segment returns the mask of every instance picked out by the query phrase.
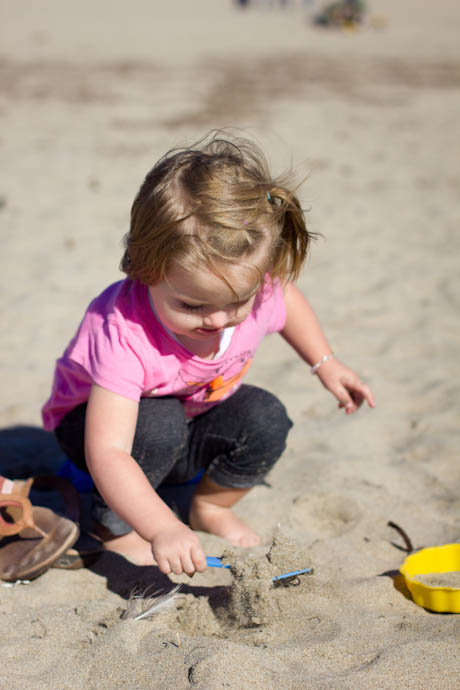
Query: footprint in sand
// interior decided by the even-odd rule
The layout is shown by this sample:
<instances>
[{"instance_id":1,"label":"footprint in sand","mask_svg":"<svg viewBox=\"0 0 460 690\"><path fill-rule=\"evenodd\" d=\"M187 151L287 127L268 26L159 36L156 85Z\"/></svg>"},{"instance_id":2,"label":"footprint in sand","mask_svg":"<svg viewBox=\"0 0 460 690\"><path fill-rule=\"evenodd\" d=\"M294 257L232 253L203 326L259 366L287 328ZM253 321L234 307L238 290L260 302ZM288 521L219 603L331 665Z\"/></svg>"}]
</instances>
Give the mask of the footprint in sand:
<instances>
[{"instance_id":1,"label":"footprint in sand","mask_svg":"<svg viewBox=\"0 0 460 690\"><path fill-rule=\"evenodd\" d=\"M308 531L313 533L315 537L332 536L339 536L351 530L359 521L361 517L361 513L356 503L348 498L338 495L316 495L306 494L295 499L289 516L290 521L308 527Z\"/></svg>"}]
</instances>

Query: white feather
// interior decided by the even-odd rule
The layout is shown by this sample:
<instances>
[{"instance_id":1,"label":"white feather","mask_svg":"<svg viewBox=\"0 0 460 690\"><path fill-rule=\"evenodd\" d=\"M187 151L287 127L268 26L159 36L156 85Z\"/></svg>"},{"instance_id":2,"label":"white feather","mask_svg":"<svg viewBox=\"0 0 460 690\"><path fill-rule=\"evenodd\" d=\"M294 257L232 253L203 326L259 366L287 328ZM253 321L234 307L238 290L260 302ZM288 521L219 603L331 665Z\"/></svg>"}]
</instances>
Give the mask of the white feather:
<instances>
[{"instance_id":1,"label":"white feather","mask_svg":"<svg viewBox=\"0 0 460 690\"><path fill-rule=\"evenodd\" d=\"M152 594L148 594L151 586L147 588L142 592L134 589L129 598L127 607L121 616L122 619L128 619L139 620L153 616L171 605L173 601L177 598L181 585L176 585L169 593L162 594L163 590L158 590Z\"/></svg>"}]
</instances>

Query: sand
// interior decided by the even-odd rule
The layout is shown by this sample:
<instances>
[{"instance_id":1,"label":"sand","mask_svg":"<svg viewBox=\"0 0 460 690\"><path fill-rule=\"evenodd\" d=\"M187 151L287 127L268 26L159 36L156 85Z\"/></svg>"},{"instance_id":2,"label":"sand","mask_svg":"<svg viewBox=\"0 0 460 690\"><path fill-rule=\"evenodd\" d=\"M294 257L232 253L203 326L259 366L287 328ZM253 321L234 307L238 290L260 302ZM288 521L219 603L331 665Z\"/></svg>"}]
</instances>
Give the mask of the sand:
<instances>
[{"instance_id":1,"label":"sand","mask_svg":"<svg viewBox=\"0 0 460 690\"><path fill-rule=\"evenodd\" d=\"M428 573L414 577L414 580L422 583L431 587L449 588L460 589L460 571L453 571L451 572L445 572L441 573L437 572L433 573Z\"/></svg>"},{"instance_id":2,"label":"sand","mask_svg":"<svg viewBox=\"0 0 460 690\"><path fill-rule=\"evenodd\" d=\"M68 342L90 298L120 277L121 238L127 229L130 203L146 171L168 147L191 141L213 127L239 126L262 143L276 172L292 165L309 176L300 192L311 229L321 233L299 282L314 306L338 355L361 374L374 390L378 407L347 418L278 335L266 339L247 379L278 393L295 423L284 458L269 477L270 486L257 487L236 509L264 538L260 549L236 553L219 538L201 535L206 554L228 558L232 570L209 569L193 578L162 576L155 568L139 567L108 553L87 571L50 570L31 584L0 588L1 688L61 689L137 688L234 690L419 689L459 687L459 615L436 615L414 605L397 571L405 555L402 537L386 524L392 519L407 532L415 548L460 541L459 446L459 267L460 7L456 1L375 0L358 31L320 30L308 21L316 3L282 9L257 3L242 12L227 0L99 2L62 3L55 0L2 1L0 54L2 179L0 188L2 324L1 335L0 471L19 476L58 467L63 460L51 437L40 431L40 408L49 393L54 362ZM151 620L121 619L133 588L169 589L181 582L181 595ZM280 571L312 566L314 571L285 586L274 586L270 578Z\"/></svg>"}]
</instances>

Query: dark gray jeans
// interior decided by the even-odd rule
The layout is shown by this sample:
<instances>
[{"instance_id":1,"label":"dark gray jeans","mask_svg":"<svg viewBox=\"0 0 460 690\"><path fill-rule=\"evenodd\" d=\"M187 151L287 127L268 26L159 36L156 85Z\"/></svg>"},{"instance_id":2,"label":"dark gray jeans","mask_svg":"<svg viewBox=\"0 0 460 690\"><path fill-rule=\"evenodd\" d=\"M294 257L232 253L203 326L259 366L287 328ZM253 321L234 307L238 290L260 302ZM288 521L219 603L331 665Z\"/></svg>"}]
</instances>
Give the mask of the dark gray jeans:
<instances>
[{"instance_id":1,"label":"dark gray jeans","mask_svg":"<svg viewBox=\"0 0 460 690\"><path fill-rule=\"evenodd\" d=\"M248 385L242 385L232 396L207 412L187 422L182 403L175 397L141 398L132 452L133 457L141 467L152 486L156 489L162 484L179 484L187 482L203 471L220 486L236 488L250 488L263 482L265 477L284 451L287 434L292 425L284 407L274 395L262 389ZM79 468L87 471L84 450L86 403L80 405L65 416L56 430L56 438L69 459ZM93 517L117 536L128 532L131 528L116 515L95 490Z\"/></svg>"}]
</instances>

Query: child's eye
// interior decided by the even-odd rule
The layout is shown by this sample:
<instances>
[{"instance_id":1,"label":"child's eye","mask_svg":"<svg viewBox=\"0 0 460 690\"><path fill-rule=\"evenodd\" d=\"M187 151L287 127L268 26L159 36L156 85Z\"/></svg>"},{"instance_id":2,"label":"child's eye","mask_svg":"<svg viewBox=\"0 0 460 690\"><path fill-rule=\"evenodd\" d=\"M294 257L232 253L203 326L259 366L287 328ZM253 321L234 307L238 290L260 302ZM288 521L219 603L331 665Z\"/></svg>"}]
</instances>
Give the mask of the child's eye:
<instances>
[{"instance_id":1,"label":"child's eye","mask_svg":"<svg viewBox=\"0 0 460 690\"><path fill-rule=\"evenodd\" d=\"M191 305L184 302L181 302L180 304L181 308L182 308L189 311L197 311L201 309L202 309L202 305Z\"/></svg>"}]
</instances>

